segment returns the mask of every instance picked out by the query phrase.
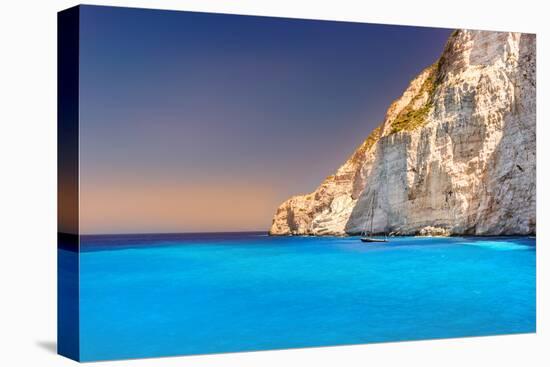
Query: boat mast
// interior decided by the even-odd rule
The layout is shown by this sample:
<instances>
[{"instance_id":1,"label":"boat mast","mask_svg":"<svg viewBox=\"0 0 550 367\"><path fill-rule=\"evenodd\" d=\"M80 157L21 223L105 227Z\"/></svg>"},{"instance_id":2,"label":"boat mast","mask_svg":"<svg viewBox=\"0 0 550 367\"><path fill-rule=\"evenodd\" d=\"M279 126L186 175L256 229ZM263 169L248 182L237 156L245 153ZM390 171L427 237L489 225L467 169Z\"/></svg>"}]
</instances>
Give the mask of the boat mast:
<instances>
[{"instance_id":1,"label":"boat mast","mask_svg":"<svg viewBox=\"0 0 550 367\"><path fill-rule=\"evenodd\" d=\"M374 234L373 233L373 227L374 209L374 204L376 193L377 192L375 192L372 197L371 204L371 210L370 227L370 235Z\"/></svg>"},{"instance_id":2,"label":"boat mast","mask_svg":"<svg viewBox=\"0 0 550 367\"><path fill-rule=\"evenodd\" d=\"M363 229L361 233L361 236L366 236L367 231L368 221L369 219L367 215ZM368 212L366 213L368 214Z\"/></svg>"},{"instance_id":3,"label":"boat mast","mask_svg":"<svg viewBox=\"0 0 550 367\"><path fill-rule=\"evenodd\" d=\"M363 229L361 233L361 236L367 236L368 234L372 235L373 231L373 226L374 212L375 210L374 205L376 197L376 192L374 192L371 196L370 206L367 211L367 215L365 220L365 224ZM369 215L370 217L370 228L369 225ZM366 229L369 228L369 230Z\"/></svg>"},{"instance_id":4,"label":"boat mast","mask_svg":"<svg viewBox=\"0 0 550 367\"><path fill-rule=\"evenodd\" d=\"M375 193L373 193L371 197L370 206L367 211L367 215L365 220L365 224L362 233L361 231L361 236L366 236L369 232L372 234L373 223L374 211L374 205ZM370 217L370 231L366 231L369 226L369 215Z\"/></svg>"}]
</instances>

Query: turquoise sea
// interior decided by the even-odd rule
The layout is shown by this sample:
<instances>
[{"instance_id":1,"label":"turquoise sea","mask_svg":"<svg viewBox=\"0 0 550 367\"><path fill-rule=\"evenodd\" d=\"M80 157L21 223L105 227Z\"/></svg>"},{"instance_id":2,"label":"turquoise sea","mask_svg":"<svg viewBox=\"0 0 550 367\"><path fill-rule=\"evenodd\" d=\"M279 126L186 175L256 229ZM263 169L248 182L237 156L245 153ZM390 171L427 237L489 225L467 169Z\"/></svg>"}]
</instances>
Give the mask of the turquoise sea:
<instances>
[{"instance_id":1,"label":"turquoise sea","mask_svg":"<svg viewBox=\"0 0 550 367\"><path fill-rule=\"evenodd\" d=\"M82 361L305 347L532 332L536 329L536 294L535 290L536 248L534 239L514 237L484 238L392 238L390 243L365 245L356 237L270 237L260 233L224 234L84 236L81 240L80 271L80 351Z\"/></svg>"}]
</instances>

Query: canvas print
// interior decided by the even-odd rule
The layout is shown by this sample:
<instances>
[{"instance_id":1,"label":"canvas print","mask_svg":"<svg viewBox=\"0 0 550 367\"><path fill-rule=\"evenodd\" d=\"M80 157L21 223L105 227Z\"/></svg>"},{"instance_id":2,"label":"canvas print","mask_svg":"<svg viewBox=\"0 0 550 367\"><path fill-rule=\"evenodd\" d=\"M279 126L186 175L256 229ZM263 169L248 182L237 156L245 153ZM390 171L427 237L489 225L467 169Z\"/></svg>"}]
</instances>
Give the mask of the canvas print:
<instances>
[{"instance_id":1,"label":"canvas print","mask_svg":"<svg viewBox=\"0 0 550 367\"><path fill-rule=\"evenodd\" d=\"M536 332L536 35L511 32L437 28L93 6L80 6L59 12L59 134L58 353L78 361L88 361L449 338Z\"/></svg>"}]
</instances>

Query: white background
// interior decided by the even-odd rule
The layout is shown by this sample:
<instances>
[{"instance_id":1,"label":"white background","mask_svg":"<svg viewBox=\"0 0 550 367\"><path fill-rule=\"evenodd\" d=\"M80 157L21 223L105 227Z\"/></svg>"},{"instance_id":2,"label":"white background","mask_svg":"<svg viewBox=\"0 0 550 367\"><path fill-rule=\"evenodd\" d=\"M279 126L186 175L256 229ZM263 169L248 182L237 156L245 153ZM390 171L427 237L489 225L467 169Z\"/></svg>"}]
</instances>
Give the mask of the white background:
<instances>
[{"instance_id":1,"label":"white background","mask_svg":"<svg viewBox=\"0 0 550 367\"><path fill-rule=\"evenodd\" d=\"M0 37L0 217L0 366L69 366L77 363L55 355L56 325L56 12L78 3L71 1L38 1L34 3L13 0L1 4ZM538 155L538 216L538 298L538 334L414 342L375 344L358 346L319 348L95 363L94 366L286 366L303 365L330 366L335 365L358 366L536 366L549 365L550 333L548 299L548 217L548 172L545 159L550 159L550 134L547 125L550 81L548 71L549 12L544 10L544 1L503 1L462 0L452 1L388 0L371 3L339 0L330 2L269 0L265 1L224 0L166 1L111 1L94 2L101 4L247 14L399 24L536 32L538 53Z\"/></svg>"}]
</instances>

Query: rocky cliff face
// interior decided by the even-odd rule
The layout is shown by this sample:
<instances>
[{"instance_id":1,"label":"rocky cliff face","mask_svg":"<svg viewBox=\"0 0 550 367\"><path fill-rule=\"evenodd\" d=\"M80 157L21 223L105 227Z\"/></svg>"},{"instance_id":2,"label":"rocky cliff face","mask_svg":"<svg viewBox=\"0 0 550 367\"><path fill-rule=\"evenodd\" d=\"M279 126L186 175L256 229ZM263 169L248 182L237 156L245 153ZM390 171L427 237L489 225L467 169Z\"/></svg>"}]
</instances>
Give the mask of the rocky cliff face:
<instances>
[{"instance_id":1,"label":"rocky cliff face","mask_svg":"<svg viewBox=\"0 0 550 367\"><path fill-rule=\"evenodd\" d=\"M313 193L290 198L277 209L270 232L274 235L331 235L358 234L366 227L374 232L394 232L400 234L416 234L426 227L438 227L452 234L494 235L531 234L536 230L535 184L536 180L535 157L536 150L535 35L515 33L458 30L452 34L439 60L418 75L399 99L389 107L384 121L334 174L326 178Z\"/></svg>"}]
</instances>

